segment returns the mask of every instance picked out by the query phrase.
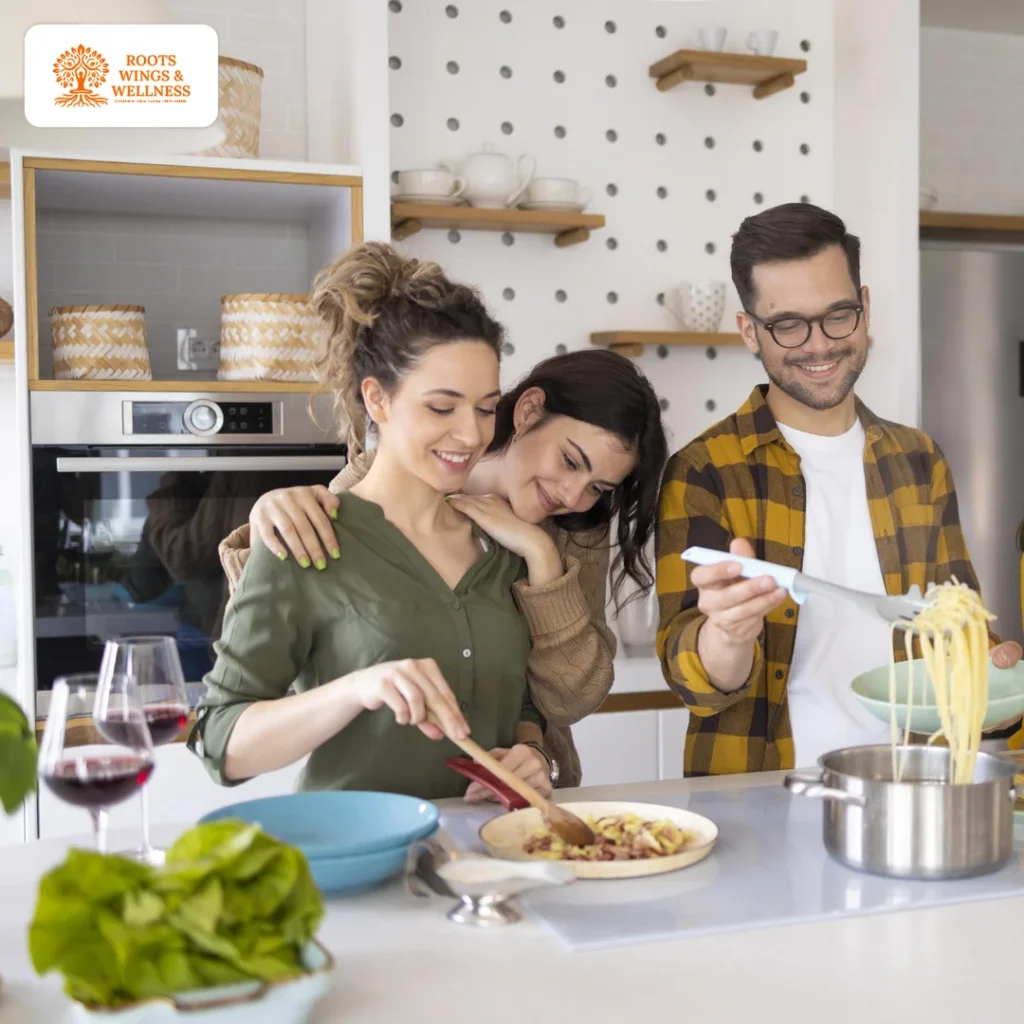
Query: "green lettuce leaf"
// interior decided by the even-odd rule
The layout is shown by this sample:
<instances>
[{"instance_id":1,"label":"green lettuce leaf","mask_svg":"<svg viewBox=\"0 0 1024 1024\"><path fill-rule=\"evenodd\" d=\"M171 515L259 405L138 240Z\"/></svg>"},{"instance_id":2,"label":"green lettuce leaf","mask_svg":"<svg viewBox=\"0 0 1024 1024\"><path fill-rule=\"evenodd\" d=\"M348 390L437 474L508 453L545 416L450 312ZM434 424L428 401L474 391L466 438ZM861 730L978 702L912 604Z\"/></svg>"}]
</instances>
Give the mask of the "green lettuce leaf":
<instances>
[{"instance_id":1,"label":"green lettuce leaf","mask_svg":"<svg viewBox=\"0 0 1024 1024\"><path fill-rule=\"evenodd\" d=\"M323 900L301 852L238 820L200 825L183 834L169 851L165 866L155 869L121 857L76 850L42 879L29 935L29 950L34 968L40 975L55 969L63 974L68 995L89 1005L112 1007L146 998L249 980L276 980L302 973L301 950L315 934L323 918Z\"/></svg>"},{"instance_id":2,"label":"green lettuce leaf","mask_svg":"<svg viewBox=\"0 0 1024 1024\"><path fill-rule=\"evenodd\" d=\"M27 795L33 790L36 780L37 748L34 733L22 708L6 694L0 693L0 803L8 815L20 807Z\"/></svg>"}]
</instances>

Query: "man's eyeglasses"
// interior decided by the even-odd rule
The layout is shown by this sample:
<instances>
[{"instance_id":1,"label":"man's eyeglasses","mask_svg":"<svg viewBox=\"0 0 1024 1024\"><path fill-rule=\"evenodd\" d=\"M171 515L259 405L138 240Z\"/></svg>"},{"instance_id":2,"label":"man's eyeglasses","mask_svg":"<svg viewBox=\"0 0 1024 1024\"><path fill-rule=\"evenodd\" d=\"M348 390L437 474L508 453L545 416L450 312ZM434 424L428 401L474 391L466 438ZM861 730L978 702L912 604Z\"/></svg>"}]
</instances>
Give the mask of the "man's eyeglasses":
<instances>
[{"instance_id":1,"label":"man's eyeglasses","mask_svg":"<svg viewBox=\"0 0 1024 1024\"><path fill-rule=\"evenodd\" d=\"M785 348L796 348L806 343L810 337L813 323L817 323L826 337L832 340L842 340L852 335L857 328L863 311L861 304L838 307L818 317L787 317L768 322L762 320L745 310L747 316L768 332L777 344Z\"/></svg>"}]
</instances>

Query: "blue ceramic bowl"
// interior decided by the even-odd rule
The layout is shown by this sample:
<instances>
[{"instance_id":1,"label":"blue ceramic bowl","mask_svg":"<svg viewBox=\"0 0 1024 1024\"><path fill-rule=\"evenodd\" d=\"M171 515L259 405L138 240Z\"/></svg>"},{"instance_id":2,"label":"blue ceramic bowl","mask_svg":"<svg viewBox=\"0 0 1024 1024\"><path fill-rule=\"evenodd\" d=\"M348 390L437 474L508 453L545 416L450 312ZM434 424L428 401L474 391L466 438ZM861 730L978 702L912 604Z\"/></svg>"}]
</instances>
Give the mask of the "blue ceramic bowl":
<instances>
[{"instance_id":1,"label":"blue ceramic bowl","mask_svg":"<svg viewBox=\"0 0 1024 1024\"><path fill-rule=\"evenodd\" d=\"M343 791L310 791L242 802L220 808L204 816L201 822L233 818L259 824L266 833L303 851L313 868L316 860L348 858L388 851L401 859L411 843L432 833L437 828L440 812L436 806L418 798L382 792Z\"/></svg>"},{"instance_id":2,"label":"blue ceramic bowl","mask_svg":"<svg viewBox=\"0 0 1024 1024\"><path fill-rule=\"evenodd\" d=\"M408 850L408 844L396 848L342 857L319 857L308 861L313 879L325 897L349 894L369 889L402 872L405 866Z\"/></svg>"}]
</instances>

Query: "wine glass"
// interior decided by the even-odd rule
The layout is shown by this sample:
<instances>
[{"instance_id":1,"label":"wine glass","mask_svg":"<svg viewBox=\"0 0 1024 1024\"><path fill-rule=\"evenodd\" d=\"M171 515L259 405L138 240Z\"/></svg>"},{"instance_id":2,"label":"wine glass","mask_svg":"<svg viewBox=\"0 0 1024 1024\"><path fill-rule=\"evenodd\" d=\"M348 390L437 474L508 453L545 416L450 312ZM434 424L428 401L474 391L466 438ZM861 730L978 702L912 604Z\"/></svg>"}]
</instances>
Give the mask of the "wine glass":
<instances>
[{"instance_id":1,"label":"wine glass","mask_svg":"<svg viewBox=\"0 0 1024 1024\"><path fill-rule=\"evenodd\" d=\"M112 806L128 799L144 786L152 773L155 761L151 738L138 700L124 676L112 676L107 687L107 703L122 723L117 736L107 744L92 743L93 737L74 726L69 736L68 723L95 712L94 703L98 695L95 676L75 676L59 679L54 683L39 756L39 775L56 798L72 805L87 808L91 814L96 848L99 853L106 853L107 810Z\"/></svg>"},{"instance_id":2,"label":"wine glass","mask_svg":"<svg viewBox=\"0 0 1024 1024\"><path fill-rule=\"evenodd\" d=\"M173 638L165 636L118 637L107 641L100 669L100 690L101 694L108 678L126 677L137 696L154 745L161 745L173 742L187 724L189 713L189 701L179 654ZM143 789L141 802L142 822L142 846L128 855L148 864L159 865L164 863L165 851L151 846L147 793ZM117 736L117 722L104 724L97 718L97 728L108 738Z\"/></svg>"}]
</instances>

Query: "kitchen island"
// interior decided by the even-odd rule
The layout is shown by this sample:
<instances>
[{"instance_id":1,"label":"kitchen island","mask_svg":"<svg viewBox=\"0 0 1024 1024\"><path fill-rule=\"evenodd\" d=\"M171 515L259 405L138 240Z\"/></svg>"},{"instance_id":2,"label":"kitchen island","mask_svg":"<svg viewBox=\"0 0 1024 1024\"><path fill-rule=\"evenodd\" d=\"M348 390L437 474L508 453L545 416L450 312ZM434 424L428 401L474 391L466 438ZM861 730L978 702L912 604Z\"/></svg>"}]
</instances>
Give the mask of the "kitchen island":
<instances>
[{"instance_id":1,"label":"kitchen island","mask_svg":"<svg viewBox=\"0 0 1024 1024\"><path fill-rule=\"evenodd\" d=\"M929 1021L959 1023L1012 1008L1024 898L990 900L925 909L882 913L571 953L542 924L530 919L505 928L482 930L454 925L445 918L449 900L413 898L397 880L378 891L331 902L319 937L336 959L333 988L312 1017L313 1024L342 1021L388 1024L401 1021L516 1022L537 1018L571 1021L693 1020L705 1024L750 1020L768 1024ZM65 856L66 841L50 840L0 849L0 973L5 978L0 1005L1 1024L60 1024L71 1015L57 977L36 978L28 961L24 937L40 875ZM681 796L715 790L726 792L780 786L782 773L654 783L565 791L563 799L622 799L677 802ZM181 829L155 828L155 839L167 842ZM137 837L111 835L111 848Z\"/></svg>"}]
</instances>

